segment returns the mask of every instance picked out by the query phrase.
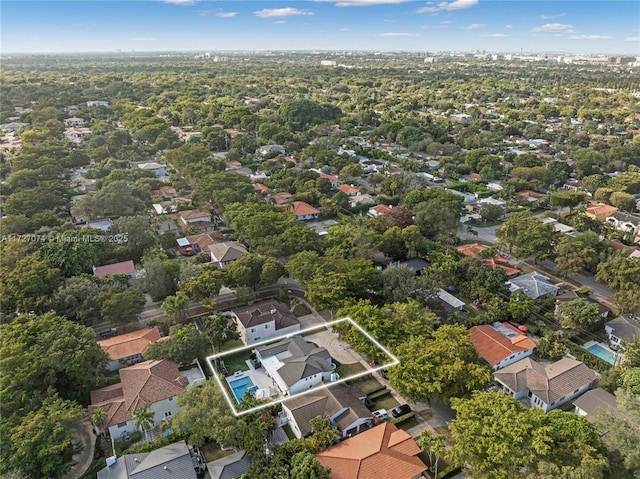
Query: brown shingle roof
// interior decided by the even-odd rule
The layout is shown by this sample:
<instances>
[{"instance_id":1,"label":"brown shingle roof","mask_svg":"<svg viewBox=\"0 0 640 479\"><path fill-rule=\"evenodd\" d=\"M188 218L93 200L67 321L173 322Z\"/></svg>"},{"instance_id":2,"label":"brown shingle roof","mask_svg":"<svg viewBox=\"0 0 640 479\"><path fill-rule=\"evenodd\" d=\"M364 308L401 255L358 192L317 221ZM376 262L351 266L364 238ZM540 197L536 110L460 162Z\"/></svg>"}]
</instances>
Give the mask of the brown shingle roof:
<instances>
[{"instance_id":1,"label":"brown shingle roof","mask_svg":"<svg viewBox=\"0 0 640 479\"><path fill-rule=\"evenodd\" d=\"M408 433L389 423L384 423L338 444L320 453L316 456L323 466L331 468L330 479L412 479L428 469L426 465L416 456L420 453L420 449Z\"/></svg>"},{"instance_id":2,"label":"brown shingle roof","mask_svg":"<svg viewBox=\"0 0 640 479\"><path fill-rule=\"evenodd\" d=\"M248 252L246 248L242 244L232 241L225 241L227 242L211 244L207 247L217 262L228 262L236 260Z\"/></svg>"},{"instance_id":3,"label":"brown shingle roof","mask_svg":"<svg viewBox=\"0 0 640 479\"><path fill-rule=\"evenodd\" d=\"M299 321L286 305L278 301L267 301L256 304L235 310L234 313L242 325L246 328L264 324L269 322L274 321L276 330L281 329L299 324Z\"/></svg>"},{"instance_id":4,"label":"brown shingle roof","mask_svg":"<svg viewBox=\"0 0 640 479\"><path fill-rule=\"evenodd\" d=\"M516 353L535 348L536 344L529 338L507 323L500 323L513 333L513 337L509 338L490 325L487 324L471 327L471 340L478 354L493 366L497 364L501 361Z\"/></svg>"},{"instance_id":5,"label":"brown shingle roof","mask_svg":"<svg viewBox=\"0 0 640 479\"><path fill-rule=\"evenodd\" d=\"M140 330L125 334L116 336L102 341L98 341L99 346L105 351L111 360L117 360L139 354L143 355L151 344L159 340L160 336L158 328L154 327Z\"/></svg>"}]
</instances>

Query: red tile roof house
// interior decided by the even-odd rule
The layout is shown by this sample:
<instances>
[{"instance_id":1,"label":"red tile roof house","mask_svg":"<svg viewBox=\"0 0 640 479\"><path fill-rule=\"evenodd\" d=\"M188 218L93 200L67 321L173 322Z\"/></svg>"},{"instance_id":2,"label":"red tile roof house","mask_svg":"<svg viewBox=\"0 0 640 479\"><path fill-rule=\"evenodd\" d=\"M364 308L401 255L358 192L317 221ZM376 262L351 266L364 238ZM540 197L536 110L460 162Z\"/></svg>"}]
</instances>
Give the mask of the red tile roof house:
<instances>
[{"instance_id":1,"label":"red tile roof house","mask_svg":"<svg viewBox=\"0 0 640 479\"><path fill-rule=\"evenodd\" d=\"M343 184L335 188L339 191L346 194L346 195L351 196L358 194L360 192L358 188L345 184Z\"/></svg>"},{"instance_id":2,"label":"red tile roof house","mask_svg":"<svg viewBox=\"0 0 640 479\"><path fill-rule=\"evenodd\" d=\"M129 366L144 360L143 356L151 344L161 339L158 327L147 328L129 333L112 337L106 340L98 341L98 344L109 357L109 361L106 367L109 371L114 371L124 366Z\"/></svg>"},{"instance_id":3,"label":"red tile roof house","mask_svg":"<svg viewBox=\"0 0 640 479\"><path fill-rule=\"evenodd\" d=\"M523 190L525 191L520 191L515 193L515 195L525 199L530 202L534 202L544 198L547 196L544 194L529 190Z\"/></svg>"},{"instance_id":4,"label":"red tile roof house","mask_svg":"<svg viewBox=\"0 0 640 479\"><path fill-rule=\"evenodd\" d=\"M536 345L534 341L530 339L520 331L508 323L497 323L475 326L471 328L471 340L478 354L490 364L495 371L531 355Z\"/></svg>"},{"instance_id":5,"label":"red tile roof house","mask_svg":"<svg viewBox=\"0 0 640 479\"><path fill-rule=\"evenodd\" d=\"M295 201L288 205L287 209L292 212L296 215L296 219L300 221L304 221L316 219L319 217L320 211L315 208L307 203L302 201Z\"/></svg>"},{"instance_id":6,"label":"red tile roof house","mask_svg":"<svg viewBox=\"0 0 640 479\"><path fill-rule=\"evenodd\" d=\"M408 479L429 478L427 467L418 456L421 450L411 436L406 432L389 423L383 423L378 426L348 439L316 455L322 465L331 469L330 479Z\"/></svg>"},{"instance_id":7,"label":"red tile roof house","mask_svg":"<svg viewBox=\"0 0 640 479\"><path fill-rule=\"evenodd\" d=\"M137 274L133 261L130 260L122 262L116 263L110 265L106 265L95 267L93 267L93 271L96 276L100 279L102 279L109 275L111 276L120 275L126 275L131 278L135 278Z\"/></svg>"},{"instance_id":8,"label":"red tile roof house","mask_svg":"<svg viewBox=\"0 0 640 479\"><path fill-rule=\"evenodd\" d=\"M105 411L106 417L103 427L108 429L112 442L126 438L136 430L132 412L146 406L154 413L153 427L158 426L164 418L169 418L179 410L176 401L177 395L193 386L198 386L204 383L205 376L198 362L188 369L179 370L175 362L165 360L149 360L119 370L121 382L91 392L91 403L89 407L89 413L99 407Z\"/></svg>"},{"instance_id":9,"label":"red tile roof house","mask_svg":"<svg viewBox=\"0 0 640 479\"><path fill-rule=\"evenodd\" d=\"M391 211L392 207L382 204L381 204L371 208L369 208L367 215L373 217L377 217L385 214Z\"/></svg>"}]
</instances>

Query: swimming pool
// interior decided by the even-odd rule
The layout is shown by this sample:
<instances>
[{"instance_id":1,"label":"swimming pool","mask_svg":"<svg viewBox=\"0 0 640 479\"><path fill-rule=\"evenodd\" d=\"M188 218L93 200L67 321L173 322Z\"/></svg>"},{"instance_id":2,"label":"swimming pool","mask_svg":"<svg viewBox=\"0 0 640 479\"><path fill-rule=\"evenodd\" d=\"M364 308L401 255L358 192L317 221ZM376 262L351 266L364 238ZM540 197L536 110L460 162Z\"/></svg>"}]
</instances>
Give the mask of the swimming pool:
<instances>
[{"instance_id":1,"label":"swimming pool","mask_svg":"<svg viewBox=\"0 0 640 479\"><path fill-rule=\"evenodd\" d=\"M620 362L620 356L616 357L615 353L609 350L604 348L598 344L594 344L586 348L589 352L609 363L614 365Z\"/></svg>"},{"instance_id":2,"label":"swimming pool","mask_svg":"<svg viewBox=\"0 0 640 479\"><path fill-rule=\"evenodd\" d=\"M231 388L236 399L239 404L244 396L244 395L247 390L253 390L258 389L253 383L250 377L244 377L239 379L231 381L228 381Z\"/></svg>"}]
</instances>

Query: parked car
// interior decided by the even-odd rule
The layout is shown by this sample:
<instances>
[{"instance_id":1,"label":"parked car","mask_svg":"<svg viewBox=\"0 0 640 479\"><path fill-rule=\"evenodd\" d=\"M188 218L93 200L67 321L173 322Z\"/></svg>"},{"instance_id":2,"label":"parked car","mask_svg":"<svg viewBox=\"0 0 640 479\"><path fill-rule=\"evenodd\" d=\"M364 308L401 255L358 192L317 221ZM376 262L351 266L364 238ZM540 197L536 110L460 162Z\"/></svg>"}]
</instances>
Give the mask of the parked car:
<instances>
[{"instance_id":1,"label":"parked car","mask_svg":"<svg viewBox=\"0 0 640 479\"><path fill-rule=\"evenodd\" d=\"M100 337L105 338L109 338L113 336L115 336L117 329L115 328L111 328L111 329L98 333Z\"/></svg>"},{"instance_id":2,"label":"parked car","mask_svg":"<svg viewBox=\"0 0 640 479\"><path fill-rule=\"evenodd\" d=\"M383 409L378 409L380 410L373 411L373 413L372 413L374 417L382 420L386 420L389 419L388 413L387 410Z\"/></svg>"},{"instance_id":3,"label":"parked car","mask_svg":"<svg viewBox=\"0 0 640 479\"><path fill-rule=\"evenodd\" d=\"M411 412L411 408L409 405L405 404L392 409L391 412L392 416L395 418L403 416Z\"/></svg>"}]
</instances>

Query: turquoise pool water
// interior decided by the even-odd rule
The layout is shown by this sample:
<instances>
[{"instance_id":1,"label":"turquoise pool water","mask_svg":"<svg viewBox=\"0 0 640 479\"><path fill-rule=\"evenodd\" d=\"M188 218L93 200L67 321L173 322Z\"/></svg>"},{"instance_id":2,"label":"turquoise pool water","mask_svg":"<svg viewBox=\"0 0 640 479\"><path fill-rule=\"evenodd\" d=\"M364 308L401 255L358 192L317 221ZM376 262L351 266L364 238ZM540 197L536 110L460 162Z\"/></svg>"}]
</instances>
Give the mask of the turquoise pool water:
<instances>
[{"instance_id":1,"label":"turquoise pool water","mask_svg":"<svg viewBox=\"0 0 640 479\"><path fill-rule=\"evenodd\" d=\"M250 377L244 377L233 381L229 381L229 384L238 403L240 403L244 395L247 390L258 389L253 383Z\"/></svg>"},{"instance_id":2,"label":"turquoise pool water","mask_svg":"<svg viewBox=\"0 0 640 479\"><path fill-rule=\"evenodd\" d=\"M587 348L588 351L598 357L606 361L611 364L615 365L617 359L619 363L619 358L616 358L614 353L602 347L598 344L594 344Z\"/></svg>"}]
</instances>

